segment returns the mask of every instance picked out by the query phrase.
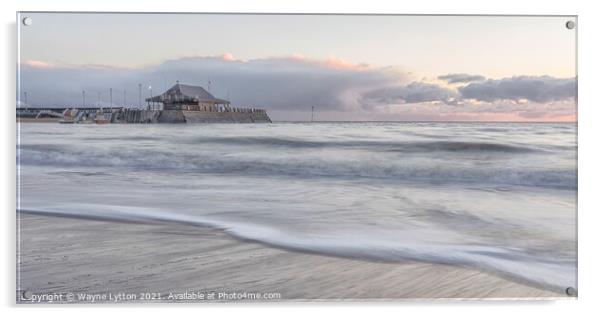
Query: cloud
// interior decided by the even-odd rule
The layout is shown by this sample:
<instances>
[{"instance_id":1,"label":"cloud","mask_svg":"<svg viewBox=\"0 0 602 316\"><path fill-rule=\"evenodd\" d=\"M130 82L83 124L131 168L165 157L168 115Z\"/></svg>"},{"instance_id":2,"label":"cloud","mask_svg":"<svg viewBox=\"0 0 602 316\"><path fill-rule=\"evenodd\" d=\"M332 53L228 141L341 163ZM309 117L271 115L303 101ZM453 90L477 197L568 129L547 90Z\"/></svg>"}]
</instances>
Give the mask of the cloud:
<instances>
[{"instance_id":1,"label":"cloud","mask_svg":"<svg viewBox=\"0 0 602 316\"><path fill-rule=\"evenodd\" d=\"M319 65L317 66L333 69L344 70L367 71L371 70L370 65L363 63L351 63L344 60L340 58L330 57L326 59L322 60L316 59L310 59L305 57L301 55L294 55L290 57L292 60L301 61L311 65Z\"/></svg>"},{"instance_id":2,"label":"cloud","mask_svg":"<svg viewBox=\"0 0 602 316\"><path fill-rule=\"evenodd\" d=\"M246 60L237 59L234 55L227 53L219 56L178 58L142 68L121 68L99 65L87 65L83 66L50 64L42 61L25 61L20 68L20 91L27 91L29 106L79 106L83 104L82 90L86 90L86 105L100 104L104 106L111 103L109 89L112 88L112 104L116 106L126 105L135 106L151 94L147 87L152 86L152 94L157 95L173 85L176 81L207 87L211 80L210 92L219 98L229 99L234 106L253 106L267 109L275 120L291 120L306 119L313 105L322 119L341 120L422 120L483 119L496 118L512 120L529 119L533 120L546 119L552 120L555 116L574 117L576 112L574 104L575 80L540 76L522 76L500 79L487 79L452 87L413 79L396 67L374 67L364 64L350 63L337 58L313 59L298 55ZM478 75L450 74L438 78L449 82L484 78ZM141 99L138 88L139 82L142 86Z\"/></svg>"},{"instance_id":3,"label":"cloud","mask_svg":"<svg viewBox=\"0 0 602 316\"><path fill-rule=\"evenodd\" d=\"M29 67L36 68L44 69L53 68L56 66L54 64L42 61L34 60L27 60L22 63L22 65Z\"/></svg>"},{"instance_id":4,"label":"cloud","mask_svg":"<svg viewBox=\"0 0 602 316\"><path fill-rule=\"evenodd\" d=\"M370 102L396 104L405 103L417 103L434 102L438 101L446 103L451 103L458 94L455 90L450 89L434 84L419 82L413 82L407 85L383 88L371 91L363 95L366 101Z\"/></svg>"},{"instance_id":5,"label":"cloud","mask_svg":"<svg viewBox=\"0 0 602 316\"><path fill-rule=\"evenodd\" d=\"M228 61L236 61L237 59L230 53L226 53L222 55L222 59Z\"/></svg>"},{"instance_id":6,"label":"cloud","mask_svg":"<svg viewBox=\"0 0 602 316\"><path fill-rule=\"evenodd\" d=\"M465 83L477 81L482 81L486 79L484 76L478 75L473 75L461 73L457 74L450 74L439 76L438 79L441 80L446 81L451 84L454 83Z\"/></svg>"},{"instance_id":7,"label":"cloud","mask_svg":"<svg viewBox=\"0 0 602 316\"><path fill-rule=\"evenodd\" d=\"M253 106L265 108L269 110L284 110L305 111L313 106L323 110L350 111L361 107L359 96L366 91L403 82L405 75L393 69L372 68L368 65L348 63L340 59L332 58L321 60L306 58L302 56L293 56L247 60L236 59L231 53L220 56L208 57L192 57L169 60L157 65L139 69L124 69L107 67L71 66L38 67L30 64L21 64L21 84L23 90L29 92L29 99L33 104L47 106L82 105L82 90L86 90L88 103L97 102L100 96L101 102L109 103L109 88L113 88L113 104L123 105L123 91L126 91L127 105L138 105L138 83L142 83L144 99L151 93L145 88L152 85L154 94L160 93L179 81L183 83L200 85L208 89L208 82L211 81L210 92L217 97L230 99L235 106Z\"/></svg>"},{"instance_id":8,"label":"cloud","mask_svg":"<svg viewBox=\"0 0 602 316\"><path fill-rule=\"evenodd\" d=\"M548 76L516 76L518 77L505 78L497 80L491 79L482 82L472 83L458 89L463 99L473 99L481 101L492 102L499 100L515 100L513 101L526 100L541 103L564 100L575 97L576 83L574 78L555 78Z\"/></svg>"}]
</instances>

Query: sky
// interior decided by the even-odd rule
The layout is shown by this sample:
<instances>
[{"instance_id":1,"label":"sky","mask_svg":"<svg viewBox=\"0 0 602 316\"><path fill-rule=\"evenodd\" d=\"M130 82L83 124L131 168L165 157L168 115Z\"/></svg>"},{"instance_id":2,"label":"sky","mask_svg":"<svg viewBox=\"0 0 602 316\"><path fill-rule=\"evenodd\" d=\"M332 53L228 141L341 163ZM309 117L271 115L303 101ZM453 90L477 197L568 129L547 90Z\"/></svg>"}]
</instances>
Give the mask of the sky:
<instances>
[{"instance_id":1,"label":"sky","mask_svg":"<svg viewBox=\"0 0 602 316\"><path fill-rule=\"evenodd\" d=\"M229 99L234 106L251 106L265 108L274 120L308 120L312 105L316 110L316 117L321 120L446 121L576 121L576 33L564 27L570 17L430 16L310 15L134 14L22 13L20 17L31 16L33 24L19 28L19 64L20 104L25 104L24 91L29 106L79 106L83 104L82 91L86 94L86 105L110 103L109 88L113 91L113 105L138 105L141 83L143 97L160 93L178 81L203 86L217 97Z\"/></svg>"}]
</instances>

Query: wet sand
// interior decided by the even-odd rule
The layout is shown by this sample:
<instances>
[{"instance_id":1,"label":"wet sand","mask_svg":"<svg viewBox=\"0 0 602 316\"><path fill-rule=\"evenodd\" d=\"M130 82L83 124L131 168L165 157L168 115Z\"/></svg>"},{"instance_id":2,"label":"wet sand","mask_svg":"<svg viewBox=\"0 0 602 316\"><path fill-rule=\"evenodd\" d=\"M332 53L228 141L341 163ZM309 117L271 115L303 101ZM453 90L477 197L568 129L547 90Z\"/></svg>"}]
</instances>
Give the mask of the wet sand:
<instances>
[{"instance_id":1,"label":"wet sand","mask_svg":"<svg viewBox=\"0 0 602 316\"><path fill-rule=\"evenodd\" d=\"M173 223L129 223L60 217L22 213L18 215L19 235L17 282L17 301L23 302L22 293L28 298L57 302L104 302L116 300L120 302L152 302L156 299L177 302L203 302L221 300L235 301L324 300L388 300L434 298L547 298L567 297L564 293L553 292L472 269L443 265L414 262L393 263L368 261L298 252L275 248L258 243L234 238L217 229ZM62 296L48 297L41 294L57 294ZM119 294L130 297L121 301Z\"/></svg>"}]
</instances>

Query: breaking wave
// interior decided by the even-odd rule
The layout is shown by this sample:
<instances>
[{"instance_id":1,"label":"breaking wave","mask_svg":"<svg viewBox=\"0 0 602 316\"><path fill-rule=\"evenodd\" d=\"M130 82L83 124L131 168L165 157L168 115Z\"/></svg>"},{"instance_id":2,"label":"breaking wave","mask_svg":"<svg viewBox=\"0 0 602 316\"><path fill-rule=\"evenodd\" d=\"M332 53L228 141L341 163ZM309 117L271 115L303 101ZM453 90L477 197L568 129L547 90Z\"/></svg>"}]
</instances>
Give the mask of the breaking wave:
<instances>
[{"instance_id":1,"label":"breaking wave","mask_svg":"<svg viewBox=\"0 0 602 316\"><path fill-rule=\"evenodd\" d=\"M265 125L114 125L104 126L23 124L16 159L19 165L20 208L29 212L129 222L157 221L213 226L239 238L299 251L391 262L412 260L477 268L521 281L559 290L575 285L576 259L575 212L577 180L575 126L536 124L314 124L275 124Z\"/></svg>"},{"instance_id":2,"label":"breaking wave","mask_svg":"<svg viewBox=\"0 0 602 316\"><path fill-rule=\"evenodd\" d=\"M155 150L100 149L76 149L72 146L44 145L21 145L17 152L19 161L23 165L78 167L93 167L124 168L129 170L140 171L144 170L153 171L246 175L263 176L316 177L360 178L373 178L433 184L466 183L478 183L496 185L545 187L571 190L576 188L576 170L536 168L521 169L499 166L480 168L466 167L459 165L438 165L409 163L402 159L377 159L355 160L333 159L310 159L303 156L278 158L266 156L259 159L247 156L224 157L211 153L179 153Z\"/></svg>"},{"instance_id":3,"label":"breaking wave","mask_svg":"<svg viewBox=\"0 0 602 316\"><path fill-rule=\"evenodd\" d=\"M191 144L219 144L241 146L257 146L286 147L303 149L310 148L340 148L369 149L379 151L393 151L413 153L418 153L438 151L461 152L474 152L525 153L529 152L540 151L540 149L514 145L509 145L490 142L445 141L429 141L399 142L389 141L389 142L361 140L349 141L313 141L301 139L272 137L203 137L187 142Z\"/></svg>"},{"instance_id":4,"label":"breaking wave","mask_svg":"<svg viewBox=\"0 0 602 316\"><path fill-rule=\"evenodd\" d=\"M530 284L561 292L570 284L574 284L575 264L570 260L537 258L515 248L504 248L480 245L445 244L433 244L418 240L402 240L392 239L377 235L372 235L365 232L355 232L353 236L342 234L334 229L330 233L318 234L299 234L258 223L227 221L223 219L177 213L161 209L110 205L77 204L56 209L26 209L21 211L28 213L131 222L172 222L193 225L207 226L217 228L234 237L292 250L352 258L393 262L400 262L409 260L469 267L485 271Z\"/></svg>"}]
</instances>

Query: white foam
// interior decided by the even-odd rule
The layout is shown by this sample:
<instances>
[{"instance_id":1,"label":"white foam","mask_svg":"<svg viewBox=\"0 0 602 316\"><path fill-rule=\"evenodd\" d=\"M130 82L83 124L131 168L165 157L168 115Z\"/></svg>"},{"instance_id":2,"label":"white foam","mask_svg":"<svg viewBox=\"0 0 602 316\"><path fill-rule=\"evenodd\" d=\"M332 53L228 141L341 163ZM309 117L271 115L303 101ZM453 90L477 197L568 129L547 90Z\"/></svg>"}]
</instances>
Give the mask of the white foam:
<instances>
[{"instance_id":1,"label":"white foam","mask_svg":"<svg viewBox=\"0 0 602 316\"><path fill-rule=\"evenodd\" d=\"M124 206L81 204L73 204L58 208L34 208L24 209L28 212L112 220L133 221L152 221L173 222L216 227L233 236L287 249L346 257L372 260L399 261L413 260L417 261L468 267L478 269L521 281L538 285L552 290L563 291L568 287L576 287L576 263L558 260L557 262L540 260L533 256L529 256L516 249L508 249L477 245L439 244L429 244L422 240L394 240L360 232L342 235L334 233L308 234L293 233L273 227L247 222L225 221L221 219L171 212L159 209Z\"/></svg>"}]
</instances>

